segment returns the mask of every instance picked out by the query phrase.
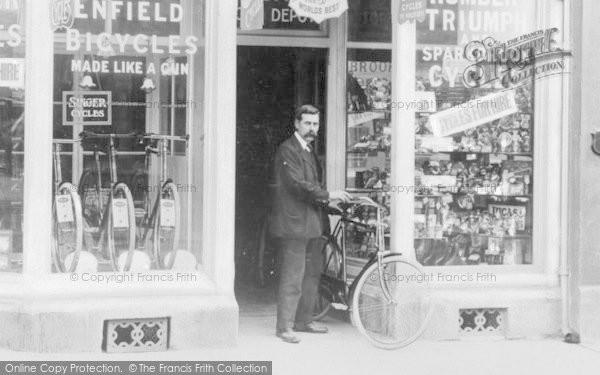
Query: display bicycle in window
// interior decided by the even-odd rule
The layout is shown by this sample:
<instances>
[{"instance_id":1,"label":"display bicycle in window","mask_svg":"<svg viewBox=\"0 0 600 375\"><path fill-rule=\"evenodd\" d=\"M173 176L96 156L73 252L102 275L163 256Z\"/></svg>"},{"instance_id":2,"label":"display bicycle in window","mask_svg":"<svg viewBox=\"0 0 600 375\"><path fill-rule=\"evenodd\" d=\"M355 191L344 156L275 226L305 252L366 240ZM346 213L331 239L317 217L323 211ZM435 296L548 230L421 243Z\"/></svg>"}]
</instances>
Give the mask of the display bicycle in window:
<instances>
[{"instance_id":1,"label":"display bicycle in window","mask_svg":"<svg viewBox=\"0 0 600 375\"><path fill-rule=\"evenodd\" d=\"M128 271L132 269L151 269L153 264L156 269L172 269L176 259L189 262L193 254L177 249L181 226L180 215L181 209L177 187L167 175L166 156L168 147L167 142L187 142L188 136L167 136L152 134L139 135L135 133L123 134L103 134L86 131L81 134L81 142L84 148L91 147L94 153L94 168L85 170L81 176L78 188L79 197L70 193L68 188L57 189L59 196L69 194L72 215L61 221L58 215L53 216L55 232L55 243L65 236L63 228L68 227L66 232L72 232L75 239L71 241L71 246L65 246L65 240L62 240L63 246L53 246L53 257L56 270L60 272L70 272L83 269L95 271L101 266L107 265L109 270L118 271ZM116 142L120 139L130 139L145 143L145 169L135 173L130 182L136 192L143 192L142 202L134 202L130 187L126 184L119 181L116 159L118 154ZM150 189L148 174L151 155L156 154L160 160L160 173L157 189ZM109 172L107 181L102 170L100 153L107 154ZM157 191L156 200L152 206L149 194L151 190ZM81 208L81 226L79 226L77 205ZM60 154L55 152L56 165L60 166ZM61 178L59 167L54 172L57 180ZM80 231L83 235L83 247L79 241ZM65 212L69 211L63 206Z\"/></svg>"}]
</instances>

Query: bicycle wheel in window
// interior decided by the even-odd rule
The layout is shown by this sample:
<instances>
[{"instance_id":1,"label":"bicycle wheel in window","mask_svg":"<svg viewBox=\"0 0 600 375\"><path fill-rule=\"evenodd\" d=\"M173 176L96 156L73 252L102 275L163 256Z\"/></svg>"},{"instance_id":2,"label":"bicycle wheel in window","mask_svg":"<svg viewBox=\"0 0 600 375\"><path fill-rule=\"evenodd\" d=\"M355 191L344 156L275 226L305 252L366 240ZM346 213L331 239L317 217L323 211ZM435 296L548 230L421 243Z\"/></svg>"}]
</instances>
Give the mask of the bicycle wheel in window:
<instances>
[{"instance_id":1,"label":"bicycle wheel in window","mask_svg":"<svg viewBox=\"0 0 600 375\"><path fill-rule=\"evenodd\" d=\"M331 303L333 300L333 293L330 281L333 283L337 283L341 279L342 261L342 254L338 244L332 238L324 237L325 240L322 251L323 255L323 263L321 281L319 287L317 300L313 316L313 320L320 320L324 318L331 308Z\"/></svg>"},{"instance_id":2,"label":"bicycle wheel in window","mask_svg":"<svg viewBox=\"0 0 600 375\"><path fill-rule=\"evenodd\" d=\"M351 316L353 323L362 334L375 346L385 349L395 349L408 345L417 339L424 331L428 324L433 308L431 295L426 276L419 266L406 260L399 255L389 255L384 258L381 270L375 261L362 271L352 294Z\"/></svg>"},{"instance_id":3,"label":"bicycle wheel in window","mask_svg":"<svg viewBox=\"0 0 600 375\"><path fill-rule=\"evenodd\" d=\"M81 203L75 187L70 183L63 183L59 187L56 193L53 205L53 214L52 218L53 228L52 255L54 265L57 271L62 273L69 272L71 273L76 271L83 244L83 224Z\"/></svg>"},{"instance_id":4,"label":"bicycle wheel in window","mask_svg":"<svg viewBox=\"0 0 600 375\"><path fill-rule=\"evenodd\" d=\"M159 199L157 203L156 215L154 219L153 240L153 244L154 254L160 269L172 269L177 255L179 242L179 234L181 226L180 221L180 199L177 187L173 182L167 181L163 186Z\"/></svg>"},{"instance_id":5,"label":"bicycle wheel in window","mask_svg":"<svg viewBox=\"0 0 600 375\"><path fill-rule=\"evenodd\" d=\"M106 213L106 235L108 251L112 266L115 271L130 271L133 260L135 247L136 230L135 223L135 210L132 196L128 186L122 183L118 183L114 188L110 197ZM118 260L124 252L127 255L124 264L120 265Z\"/></svg>"}]
</instances>

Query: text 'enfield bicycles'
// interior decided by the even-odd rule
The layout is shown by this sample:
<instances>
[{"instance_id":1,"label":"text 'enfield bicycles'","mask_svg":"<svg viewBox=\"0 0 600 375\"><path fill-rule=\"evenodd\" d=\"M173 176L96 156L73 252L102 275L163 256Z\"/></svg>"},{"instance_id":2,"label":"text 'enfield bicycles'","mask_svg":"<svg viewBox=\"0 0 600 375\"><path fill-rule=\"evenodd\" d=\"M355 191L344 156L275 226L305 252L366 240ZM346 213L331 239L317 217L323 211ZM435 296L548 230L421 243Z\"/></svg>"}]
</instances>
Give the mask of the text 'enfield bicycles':
<instances>
[{"instance_id":1,"label":"text 'enfield bicycles'","mask_svg":"<svg viewBox=\"0 0 600 375\"><path fill-rule=\"evenodd\" d=\"M433 304L427 277L419 265L398 253L385 250L384 227L382 220L382 213L385 208L367 197L361 197L348 204L340 204L336 207L329 206L328 214L341 217L331 235L326 237L322 252L324 257L318 302L314 314L315 319L323 318L332 307L341 310L349 310L353 324L375 346L386 349L396 349L410 344L422 334L427 326L433 310ZM374 249L371 253L367 262L355 278L351 278L347 270L346 245L346 229L361 233ZM358 207L376 212L376 219L363 222L356 218L355 213Z\"/></svg>"}]
</instances>

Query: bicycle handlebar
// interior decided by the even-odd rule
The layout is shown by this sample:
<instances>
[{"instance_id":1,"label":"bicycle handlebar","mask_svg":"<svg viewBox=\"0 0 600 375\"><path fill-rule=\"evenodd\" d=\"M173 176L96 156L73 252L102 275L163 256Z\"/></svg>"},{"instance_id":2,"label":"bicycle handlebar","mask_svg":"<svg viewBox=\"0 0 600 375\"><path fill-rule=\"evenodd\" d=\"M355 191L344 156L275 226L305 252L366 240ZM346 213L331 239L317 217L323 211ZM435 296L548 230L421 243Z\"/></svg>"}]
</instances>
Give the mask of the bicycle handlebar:
<instances>
[{"instance_id":1,"label":"bicycle handlebar","mask_svg":"<svg viewBox=\"0 0 600 375\"><path fill-rule=\"evenodd\" d=\"M81 142L81 139L54 139L52 140L53 144L75 144Z\"/></svg>"},{"instance_id":2,"label":"bicycle handlebar","mask_svg":"<svg viewBox=\"0 0 600 375\"><path fill-rule=\"evenodd\" d=\"M126 133L122 134L108 133L98 133L90 131L84 131L80 133L80 137L83 138L88 138L111 139L119 139L136 138L139 134L135 132Z\"/></svg>"},{"instance_id":3,"label":"bicycle handlebar","mask_svg":"<svg viewBox=\"0 0 600 375\"><path fill-rule=\"evenodd\" d=\"M163 135L151 133L146 133L148 134L142 134L138 136L140 139L157 140L179 141L189 141L189 135L187 134L183 136L175 136Z\"/></svg>"}]
</instances>

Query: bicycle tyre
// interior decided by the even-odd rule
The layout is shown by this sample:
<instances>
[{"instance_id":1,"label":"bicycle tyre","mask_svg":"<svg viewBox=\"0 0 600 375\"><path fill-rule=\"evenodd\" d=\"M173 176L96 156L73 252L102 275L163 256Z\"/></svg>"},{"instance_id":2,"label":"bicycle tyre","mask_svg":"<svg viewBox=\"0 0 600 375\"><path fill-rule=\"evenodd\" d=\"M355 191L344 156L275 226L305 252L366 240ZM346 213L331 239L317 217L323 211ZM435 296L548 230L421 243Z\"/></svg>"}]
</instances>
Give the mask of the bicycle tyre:
<instances>
[{"instance_id":1,"label":"bicycle tyre","mask_svg":"<svg viewBox=\"0 0 600 375\"><path fill-rule=\"evenodd\" d=\"M156 217L154 218L153 239L153 251L160 269L172 269L176 258L179 239L180 224L180 197L176 186L172 181L168 181L162 186L161 194L157 202L158 206L156 211ZM174 227L165 227L161 226L161 212L162 206L160 201L164 198L169 198L173 201L174 207ZM165 264L165 258L170 253L169 261Z\"/></svg>"},{"instance_id":2,"label":"bicycle tyre","mask_svg":"<svg viewBox=\"0 0 600 375\"><path fill-rule=\"evenodd\" d=\"M53 204L52 216L53 226L52 257L56 270L61 273L74 273L77 269L79 258L83 245L83 222L81 202L76 190L75 186L70 183L66 182L60 185L56 194L57 197L61 195L70 195L71 209L73 216L73 223L74 227L71 231L75 236L71 235L71 246L66 247L73 249L63 256L61 250L61 243L60 226L58 220L57 214L56 200ZM64 261L66 257L69 253L73 253L73 259L67 271L67 266Z\"/></svg>"},{"instance_id":3,"label":"bicycle tyre","mask_svg":"<svg viewBox=\"0 0 600 375\"><path fill-rule=\"evenodd\" d=\"M341 279L342 257L342 253L340 248L336 241L329 237L323 237L325 240L322 250L323 255L322 276L330 277L336 279ZM325 317L331 309L332 305L331 304L333 297L333 291L321 281L318 291L317 301L313 315L313 320L319 321Z\"/></svg>"},{"instance_id":4,"label":"bicycle tyre","mask_svg":"<svg viewBox=\"0 0 600 375\"><path fill-rule=\"evenodd\" d=\"M130 270L135 248L136 233L135 218L135 210L131 193L126 184L122 183L118 183L114 187L107 206L106 215L106 236L109 255L112 267L114 271L124 271L126 272ZM121 230L126 238L127 245L123 247L127 254L127 258L123 268L119 267L118 260L119 255L117 249L115 238L115 232L112 208L113 200L116 196L127 201L128 229Z\"/></svg>"},{"instance_id":5,"label":"bicycle tyre","mask_svg":"<svg viewBox=\"0 0 600 375\"><path fill-rule=\"evenodd\" d=\"M414 277L411 282L407 282L408 277L421 275L422 280L426 280L425 275L420 266L406 260L400 255L388 255L383 260L386 283L391 295L396 297L396 301L392 304L387 302L381 286L377 260L371 263L361 273L352 294L351 314L352 322L363 336L375 346L384 349L396 349L409 345L421 336L428 324L433 310L431 294L428 283L419 282Z\"/></svg>"}]
</instances>

